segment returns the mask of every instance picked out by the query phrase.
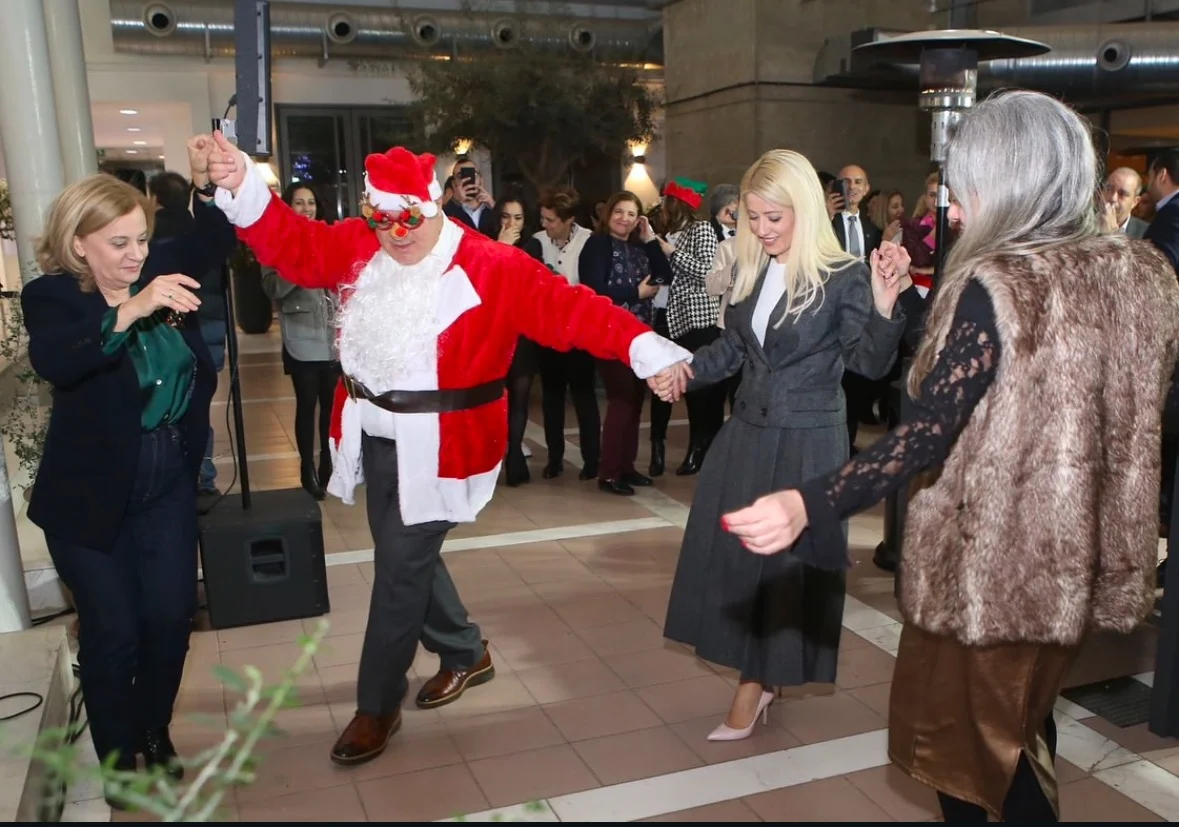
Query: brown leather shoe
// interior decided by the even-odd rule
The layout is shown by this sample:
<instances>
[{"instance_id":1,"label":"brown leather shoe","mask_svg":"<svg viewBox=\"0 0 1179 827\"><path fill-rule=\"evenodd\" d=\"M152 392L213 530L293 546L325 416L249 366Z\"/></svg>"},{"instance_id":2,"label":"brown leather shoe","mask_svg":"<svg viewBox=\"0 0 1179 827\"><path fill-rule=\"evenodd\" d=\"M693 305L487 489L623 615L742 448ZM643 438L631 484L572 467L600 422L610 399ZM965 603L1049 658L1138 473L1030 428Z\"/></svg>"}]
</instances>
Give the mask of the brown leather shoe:
<instances>
[{"instance_id":1,"label":"brown leather shoe","mask_svg":"<svg viewBox=\"0 0 1179 827\"><path fill-rule=\"evenodd\" d=\"M362 713L357 713L340 736L331 751L331 760L338 764L348 766L362 764L375 758L382 754L391 738L400 728L402 721L400 709L395 715L381 716Z\"/></svg>"},{"instance_id":2,"label":"brown leather shoe","mask_svg":"<svg viewBox=\"0 0 1179 827\"><path fill-rule=\"evenodd\" d=\"M483 656L474 667L468 670L453 670L441 669L423 685L416 698L416 704L421 708L435 708L457 701L467 689L488 682L496 675L486 640L483 640L485 651Z\"/></svg>"}]
</instances>

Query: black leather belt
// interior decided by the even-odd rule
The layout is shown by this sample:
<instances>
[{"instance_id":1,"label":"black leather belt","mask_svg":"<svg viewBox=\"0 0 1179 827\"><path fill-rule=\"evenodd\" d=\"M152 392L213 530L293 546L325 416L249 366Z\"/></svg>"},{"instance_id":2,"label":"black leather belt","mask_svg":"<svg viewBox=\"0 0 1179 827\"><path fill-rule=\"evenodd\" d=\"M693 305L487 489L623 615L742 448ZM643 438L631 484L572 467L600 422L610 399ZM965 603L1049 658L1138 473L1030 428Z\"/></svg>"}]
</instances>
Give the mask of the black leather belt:
<instances>
[{"instance_id":1,"label":"black leather belt","mask_svg":"<svg viewBox=\"0 0 1179 827\"><path fill-rule=\"evenodd\" d=\"M375 394L358 381L345 374L343 379L346 390L352 398L366 400L388 412L405 414L422 413L448 413L476 408L499 400L505 392L506 384L505 379L499 379L469 388L420 391L391 391L381 394Z\"/></svg>"}]
</instances>

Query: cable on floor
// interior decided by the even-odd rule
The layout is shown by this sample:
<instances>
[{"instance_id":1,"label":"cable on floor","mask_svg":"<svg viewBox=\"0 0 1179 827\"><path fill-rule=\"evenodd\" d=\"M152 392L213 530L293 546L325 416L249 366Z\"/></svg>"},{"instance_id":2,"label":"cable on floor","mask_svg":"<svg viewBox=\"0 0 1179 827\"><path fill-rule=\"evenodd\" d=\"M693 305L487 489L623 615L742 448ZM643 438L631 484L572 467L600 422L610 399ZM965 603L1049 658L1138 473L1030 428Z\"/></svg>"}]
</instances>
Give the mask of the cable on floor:
<instances>
[{"instance_id":1,"label":"cable on floor","mask_svg":"<svg viewBox=\"0 0 1179 827\"><path fill-rule=\"evenodd\" d=\"M19 691L0 695L0 704L19 698L28 698L33 699L33 703L26 708L14 713L9 714L4 716L0 716L0 722L6 722L14 720L32 712L41 707L44 702L44 698L41 694L29 691Z\"/></svg>"}]
</instances>

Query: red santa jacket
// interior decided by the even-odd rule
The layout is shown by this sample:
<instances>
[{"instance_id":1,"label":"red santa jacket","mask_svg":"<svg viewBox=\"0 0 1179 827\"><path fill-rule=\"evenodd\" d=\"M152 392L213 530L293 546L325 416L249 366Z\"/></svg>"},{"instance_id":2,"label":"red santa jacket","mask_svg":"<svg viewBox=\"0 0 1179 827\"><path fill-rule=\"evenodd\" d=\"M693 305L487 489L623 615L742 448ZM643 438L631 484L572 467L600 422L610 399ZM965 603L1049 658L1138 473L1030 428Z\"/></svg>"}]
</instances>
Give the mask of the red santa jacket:
<instances>
[{"instance_id":1,"label":"red santa jacket","mask_svg":"<svg viewBox=\"0 0 1179 827\"><path fill-rule=\"evenodd\" d=\"M649 330L632 315L587 288L573 286L522 251L452 222L462 235L445 278L445 305L439 309L437 389L471 388L506 376L519 335L558 350L583 349L600 358L622 360L643 379L691 355ZM403 416L396 424L403 518L409 524L431 520L470 521L487 502L507 446L506 396L496 402L472 409L433 415L433 426L421 415ZM299 216L269 190L261 194L262 178L253 168L235 198L221 191L217 200L262 264L276 268L282 277L302 287L334 289L351 282L381 248L375 234L363 219L353 218L329 225ZM337 390L333 450L339 453L340 479L333 478L329 491L350 503L352 490L361 480L356 420L350 422L347 407L352 402L342 384ZM398 389L372 388L377 393Z\"/></svg>"}]
</instances>

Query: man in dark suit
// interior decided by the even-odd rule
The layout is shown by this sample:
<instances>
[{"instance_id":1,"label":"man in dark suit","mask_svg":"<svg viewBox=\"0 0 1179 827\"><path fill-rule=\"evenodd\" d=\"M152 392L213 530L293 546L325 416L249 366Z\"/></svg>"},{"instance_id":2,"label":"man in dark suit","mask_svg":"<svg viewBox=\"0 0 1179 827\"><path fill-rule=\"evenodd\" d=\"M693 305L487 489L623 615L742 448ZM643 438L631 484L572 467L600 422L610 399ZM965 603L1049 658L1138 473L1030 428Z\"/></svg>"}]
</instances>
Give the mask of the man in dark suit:
<instances>
[{"instance_id":1,"label":"man in dark suit","mask_svg":"<svg viewBox=\"0 0 1179 827\"><path fill-rule=\"evenodd\" d=\"M1156 207L1155 215L1143 238L1157 246L1179 274L1179 149L1173 148L1161 152L1153 158L1148 171L1148 192ZM1179 422L1175 421L1174 412L1169 407L1164 415L1163 454L1162 466L1163 472L1162 493L1160 505L1160 525L1165 526L1169 521L1175 481L1176 458L1179 453ZM1160 586L1164 581L1167 561L1163 560L1158 569L1157 578Z\"/></svg>"},{"instance_id":2,"label":"man in dark suit","mask_svg":"<svg viewBox=\"0 0 1179 827\"><path fill-rule=\"evenodd\" d=\"M841 169L828 194L827 203L833 229L844 251L868 262L872 252L878 248L882 240L882 232L860 208L871 187L866 171L858 165L848 165ZM875 402L887 394L887 383L871 381L853 372L847 372L842 380L847 402L847 424L852 453L856 453L855 442L859 422L874 423L878 421L873 409Z\"/></svg>"},{"instance_id":3,"label":"man in dark suit","mask_svg":"<svg viewBox=\"0 0 1179 827\"><path fill-rule=\"evenodd\" d=\"M868 174L858 165L849 165L842 169L828 196L828 211L832 218L832 226L844 250L866 261L882 241L882 232L860 208L870 189ZM847 192L846 200L842 196L838 187L841 180Z\"/></svg>"},{"instance_id":4,"label":"man in dark suit","mask_svg":"<svg viewBox=\"0 0 1179 827\"><path fill-rule=\"evenodd\" d=\"M1171 148L1160 153L1152 160L1148 174L1148 189L1156 209L1155 216L1142 238L1153 243L1168 259L1179 273L1179 196L1179 148Z\"/></svg>"},{"instance_id":5,"label":"man in dark suit","mask_svg":"<svg viewBox=\"0 0 1179 827\"><path fill-rule=\"evenodd\" d=\"M444 204L443 211L446 215L459 221L493 239L498 238L500 230L500 221L495 209L495 201L485 187L481 174L474 162L468 156L460 156L453 169L454 190L452 199Z\"/></svg>"}]
</instances>

